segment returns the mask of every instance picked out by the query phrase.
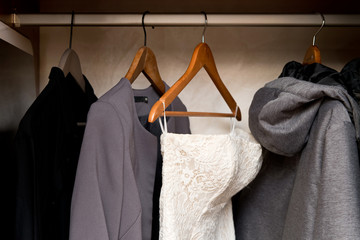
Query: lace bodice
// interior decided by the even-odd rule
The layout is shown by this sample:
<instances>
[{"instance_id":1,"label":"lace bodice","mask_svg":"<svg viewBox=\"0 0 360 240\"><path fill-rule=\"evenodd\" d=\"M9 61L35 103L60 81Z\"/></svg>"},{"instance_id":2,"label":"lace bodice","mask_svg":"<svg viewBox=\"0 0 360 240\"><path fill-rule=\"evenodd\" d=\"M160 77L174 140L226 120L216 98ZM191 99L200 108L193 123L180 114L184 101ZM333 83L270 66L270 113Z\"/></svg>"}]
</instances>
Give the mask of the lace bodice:
<instances>
[{"instance_id":1,"label":"lace bodice","mask_svg":"<svg viewBox=\"0 0 360 240\"><path fill-rule=\"evenodd\" d=\"M228 240L235 239L234 226L232 212L231 197L251 182L259 171L262 162L261 147L250 135L241 130L237 129L228 134L222 135L209 135L164 133L161 137L161 147L163 158L163 182L160 199L160 239L169 240L191 239L218 240Z\"/></svg>"}]
</instances>

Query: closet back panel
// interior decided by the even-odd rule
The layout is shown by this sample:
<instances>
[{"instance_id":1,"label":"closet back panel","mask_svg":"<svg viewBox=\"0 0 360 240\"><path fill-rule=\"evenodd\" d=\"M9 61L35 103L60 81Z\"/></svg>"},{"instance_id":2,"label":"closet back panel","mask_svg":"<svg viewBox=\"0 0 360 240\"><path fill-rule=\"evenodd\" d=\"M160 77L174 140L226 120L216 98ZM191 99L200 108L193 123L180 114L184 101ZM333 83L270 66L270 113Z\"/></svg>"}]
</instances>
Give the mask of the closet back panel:
<instances>
[{"instance_id":1,"label":"closet back panel","mask_svg":"<svg viewBox=\"0 0 360 240\"><path fill-rule=\"evenodd\" d=\"M302 62L307 49L312 43L312 38L317 29L316 27L227 27L209 27L206 31L206 41L212 50L219 73L222 79L239 105L244 119L239 124L243 129L248 130L248 110L253 97L254 93L266 83L278 77L286 63L293 60ZM125 75L138 48L142 47L144 39L142 27L75 27L73 33L72 47L79 55L83 72L87 77L94 88L96 95L99 97L115 85ZM201 40L202 28L194 27L157 27L153 29L147 27L148 39L147 46L153 50L156 56L161 76L170 86L183 75L188 65L194 48ZM325 28L318 34L316 43L320 49L323 64L340 71L346 63L356 57L360 57L360 28ZM204 111L227 112L228 108L205 71L201 70L180 95L188 110L195 111ZM47 83L51 67L58 65L61 55L69 45L69 27L40 27L40 91ZM229 131L230 120L222 118L204 118L190 117L192 133L223 133ZM143 88L149 85L142 73L134 84L134 88Z\"/></svg>"}]
</instances>

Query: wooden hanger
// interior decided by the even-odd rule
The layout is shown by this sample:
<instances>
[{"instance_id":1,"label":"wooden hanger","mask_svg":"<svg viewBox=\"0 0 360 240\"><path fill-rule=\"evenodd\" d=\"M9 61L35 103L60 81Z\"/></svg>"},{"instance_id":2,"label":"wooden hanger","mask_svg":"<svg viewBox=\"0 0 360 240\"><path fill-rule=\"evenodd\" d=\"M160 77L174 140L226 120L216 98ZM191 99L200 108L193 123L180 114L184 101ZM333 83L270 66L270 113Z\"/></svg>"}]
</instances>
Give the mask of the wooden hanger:
<instances>
[{"instance_id":1,"label":"wooden hanger","mask_svg":"<svg viewBox=\"0 0 360 240\"><path fill-rule=\"evenodd\" d=\"M322 29L325 23L325 19L323 15L324 14L321 14L322 20L322 25L314 35L313 38L313 42L311 46L307 49L303 62L303 65L308 65L314 63L321 63L321 59L320 52L319 48L315 45L316 36Z\"/></svg>"},{"instance_id":2,"label":"wooden hanger","mask_svg":"<svg viewBox=\"0 0 360 240\"><path fill-rule=\"evenodd\" d=\"M146 77L152 85L157 92L162 96L165 92L165 85L160 76L157 64L156 58L153 52L150 48L146 47L146 31L144 21L145 14L149 12L147 11L143 13L142 19L142 23L144 34L144 46L140 48L137 52L127 73L125 77L129 80L131 85L139 75L142 72Z\"/></svg>"},{"instance_id":3,"label":"wooden hanger","mask_svg":"<svg viewBox=\"0 0 360 240\"><path fill-rule=\"evenodd\" d=\"M211 78L220 93L224 99L231 110L233 114L225 113L197 112L190 112L166 111L167 116L201 116L224 117L232 117L236 116L236 119L240 121L241 119L241 112L237 104L224 84L221 79L218 73L212 53L209 47L205 42L205 32L207 24L207 16L205 12L203 12L205 16L205 24L202 36L202 42L196 46L194 51L189 65L186 71L183 75L151 108L148 119L149 122L154 122L159 116L164 114L164 110L168 107L177 96L202 68L204 68Z\"/></svg>"},{"instance_id":4,"label":"wooden hanger","mask_svg":"<svg viewBox=\"0 0 360 240\"><path fill-rule=\"evenodd\" d=\"M72 11L71 25L70 34L70 39L69 48L65 50L60 60L58 67L62 69L65 76L67 76L69 72L74 78L84 92L85 92L85 81L82 72L79 58L77 54L74 50L71 49L72 41L73 24L74 20L74 11Z\"/></svg>"},{"instance_id":5,"label":"wooden hanger","mask_svg":"<svg viewBox=\"0 0 360 240\"><path fill-rule=\"evenodd\" d=\"M236 116L236 120L241 120L241 113L239 108L237 111L237 104L224 84L221 79L218 73L212 53L209 47L206 43L201 43L196 46L194 51L188 68L182 77L159 99L153 106L150 111L148 121L153 123L159 116L163 115L164 108L163 101L165 104L165 108L171 104L171 103L200 70L202 68L204 68L211 78L232 112L233 113L221 113L199 112L186 112L166 111L166 116L202 116L225 117L232 117Z\"/></svg>"},{"instance_id":6,"label":"wooden hanger","mask_svg":"<svg viewBox=\"0 0 360 240\"><path fill-rule=\"evenodd\" d=\"M145 75L156 91L162 96L165 92L165 85L160 76L158 69L157 62L155 56L153 52L149 47L143 46L138 50L128 71L125 77L131 82L132 84L141 72Z\"/></svg>"},{"instance_id":7,"label":"wooden hanger","mask_svg":"<svg viewBox=\"0 0 360 240\"><path fill-rule=\"evenodd\" d=\"M320 52L319 48L315 45L313 45L308 48L303 61L303 65L309 65L313 63L321 63L321 59Z\"/></svg>"},{"instance_id":8,"label":"wooden hanger","mask_svg":"<svg viewBox=\"0 0 360 240\"><path fill-rule=\"evenodd\" d=\"M69 48L70 49L66 49L61 58L59 64L59 68L61 68L66 77L68 73L72 73L71 74L82 89L84 92L85 90L85 80L84 80L82 72L79 58L76 52L73 50Z\"/></svg>"}]
</instances>

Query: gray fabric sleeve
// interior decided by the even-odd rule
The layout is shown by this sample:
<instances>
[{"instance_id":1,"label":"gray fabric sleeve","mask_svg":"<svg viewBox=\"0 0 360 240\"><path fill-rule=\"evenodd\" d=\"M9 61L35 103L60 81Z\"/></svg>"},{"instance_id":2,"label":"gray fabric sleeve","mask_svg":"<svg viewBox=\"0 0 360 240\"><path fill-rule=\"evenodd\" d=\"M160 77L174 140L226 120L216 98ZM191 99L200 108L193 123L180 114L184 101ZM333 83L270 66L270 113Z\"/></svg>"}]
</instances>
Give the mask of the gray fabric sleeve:
<instances>
[{"instance_id":1,"label":"gray fabric sleeve","mask_svg":"<svg viewBox=\"0 0 360 240\"><path fill-rule=\"evenodd\" d=\"M360 190L359 186L360 180L359 176L360 172L357 146L354 127L349 118L345 109L340 102L332 100L326 100L319 110L318 116L314 122L314 129L309 137L309 141L302 154L299 164L292 195L288 210L282 239L294 239L294 236L301 236L301 239L360 239ZM318 139L324 139L320 142Z\"/></svg>"},{"instance_id":2,"label":"gray fabric sleeve","mask_svg":"<svg viewBox=\"0 0 360 240\"><path fill-rule=\"evenodd\" d=\"M70 240L92 239L103 240L121 239L120 232L125 233L129 231L120 231L120 227L130 229L133 224L140 219L140 212L134 216L138 218L131 219L132 215L120 225L123 201L124 185L124 161L126 161L127 155L125 144L124 130L120 120L112 106L108 103L98 101L92 105L89 112L87 124L78 165L76 179L73 194L71 212ZM137 229L139 236L141 236L141 229Z\"/></svg>"}]
</instances>

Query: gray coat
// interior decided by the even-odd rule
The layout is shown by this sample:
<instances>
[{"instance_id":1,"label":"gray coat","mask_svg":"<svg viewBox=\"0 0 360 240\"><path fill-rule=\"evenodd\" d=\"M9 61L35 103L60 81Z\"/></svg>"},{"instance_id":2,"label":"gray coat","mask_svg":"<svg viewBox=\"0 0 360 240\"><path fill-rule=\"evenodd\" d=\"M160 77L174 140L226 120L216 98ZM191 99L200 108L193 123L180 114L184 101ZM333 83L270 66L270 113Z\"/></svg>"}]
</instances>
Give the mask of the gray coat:
<instances>
[{"instance_id":1,"label":"gray coat","mask_svg":"<svg viewBox=\"0 0 360 240\"><path fill-rule=\"evenodd\" d=\"M316 84L288 77L275 80L267 84L256 93L249 111L249 126L254 136L264 148L264 161L263 168L255 180L233 200L236 235L236 239L264 239L268 240L291 239L360 239L360 173L357 141L360 135L359 120L359 106L342 87Z\"/></svg>"},{"instance_id":2,"label":"gray coat","mask_svg":"<svg viewBox=\"0 0 360 240\"><path fill-rule=\"evenodd\" d=\"M141 124L137 116L147 115L152 105L160 98L151 86L145 90L132 90L130 83L127 79L123 78L119 83L92 105L89 113L77 171L75 184L72 198L70 236L70 240L106 240L121 239L138 240L151 238L153 195L156 166L158 155L158 138L146 130ZM190 133L188 118L169 118L167 123L169 131L179 133ZM170 110L186 111L185 107L177 97L170 106ZM148 103L140 101L134 104L134 94L141 97L146 95Z\"/></svg>"}]
</instances>

